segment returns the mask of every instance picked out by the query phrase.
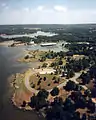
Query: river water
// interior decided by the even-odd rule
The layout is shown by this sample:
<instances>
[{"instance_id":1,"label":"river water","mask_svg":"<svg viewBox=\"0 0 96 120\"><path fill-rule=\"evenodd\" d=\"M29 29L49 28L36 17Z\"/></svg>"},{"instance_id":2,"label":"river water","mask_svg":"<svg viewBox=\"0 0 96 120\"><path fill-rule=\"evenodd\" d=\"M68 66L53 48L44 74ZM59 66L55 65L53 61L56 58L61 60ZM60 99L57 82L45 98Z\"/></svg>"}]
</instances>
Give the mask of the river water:
<instances>
[{"instance_id":1,"label":"river water","mask_svg":"<svg viewBox=\"0 0 96 120\"><path fill-rule=\"evenodd\" d=\"M42 115L40 118L40 116L38 117L37 113L35 113L32 111L26 111L20 110L13 105L11 101L12 94L11 90L9 86L8 77L13 74L19 72L23 72L28 68L32 66L29 64L23 64L25 63L19 64L21 63L16 62L16 60L18 57L23 55L23 49L25 48L11 48L5 47L0 46L0 120L39 120L39 119L43 120Z\"/></svg>"}]
</instances>

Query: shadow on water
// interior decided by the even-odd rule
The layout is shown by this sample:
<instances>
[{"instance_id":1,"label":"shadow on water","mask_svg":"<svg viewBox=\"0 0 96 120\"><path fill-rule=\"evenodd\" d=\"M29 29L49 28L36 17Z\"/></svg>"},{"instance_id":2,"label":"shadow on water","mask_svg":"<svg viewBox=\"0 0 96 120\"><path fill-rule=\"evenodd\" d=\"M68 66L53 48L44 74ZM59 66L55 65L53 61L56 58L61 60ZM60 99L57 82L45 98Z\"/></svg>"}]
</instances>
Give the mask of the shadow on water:
<instances>
[{"instance_id":1,"label":"shadow on water","mask_svg":"<svg viewBox=\"0 0 96 120\"><path fill-rule=\"evenodd\" d=\"M15 60L15 58L21 54L22 54L22 49L13 48L3 47L0 46L0 120L37 120L41 119L43 120L42 116L40 117L35 113L31 111L26 111L20 110L13 105L11 101L12 93L12 91L9 86L8 81L9 80L7 80L9 76L17 72L20 72L26 70L27 67L28 69L28 65L20 64L18 64Z\"/></svg>"}]
</instances>

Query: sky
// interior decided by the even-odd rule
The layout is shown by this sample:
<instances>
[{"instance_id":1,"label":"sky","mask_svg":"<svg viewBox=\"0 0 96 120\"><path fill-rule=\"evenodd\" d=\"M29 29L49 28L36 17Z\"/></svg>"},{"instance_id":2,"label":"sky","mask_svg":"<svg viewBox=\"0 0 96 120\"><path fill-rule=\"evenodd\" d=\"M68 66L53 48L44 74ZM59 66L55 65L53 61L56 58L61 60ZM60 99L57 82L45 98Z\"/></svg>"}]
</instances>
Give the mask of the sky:
<instances>
[{"instance_id":1,"label":"sky","mask_svg":"<svg viewBox=\"0 0 96 120\"><path fill-rule=\"evenodd\" d=\"M0 23L1 25L6 24L73 24L92 23L96 23L96 0L0 0Z\"/></svg>"}]
</instances>

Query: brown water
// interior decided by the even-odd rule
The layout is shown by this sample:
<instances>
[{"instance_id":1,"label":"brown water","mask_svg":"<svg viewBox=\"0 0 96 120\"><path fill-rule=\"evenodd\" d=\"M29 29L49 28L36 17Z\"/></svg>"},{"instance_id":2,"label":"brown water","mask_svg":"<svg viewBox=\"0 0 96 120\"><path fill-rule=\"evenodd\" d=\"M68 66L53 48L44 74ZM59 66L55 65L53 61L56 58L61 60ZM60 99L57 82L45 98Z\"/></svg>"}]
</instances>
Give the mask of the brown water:
<instances>
[{"instance_id":1,"label":"brown water","mask_svg":"<svg viewBox=\"0 0 96 120\"><path fill-rule=\"evenodd\" d=\"M18 57L23 55L23 47L22 49L18 48L14 48L2 47L0 45L0 120L39 120L39 119L43 120L44 118L41 116L38 117L37 113L32 111L26 111L20 110L13 105L11 101L12 93L11 89L10 89L8 81L8 77L13 74L18 72L22 72L26 70L27 68L31 67L31 65L33 66L35 65L31 63L32 64L23 64L23 63L21 64L17 62L16 61L16 60Z\"/></svg>"}]
</instances>

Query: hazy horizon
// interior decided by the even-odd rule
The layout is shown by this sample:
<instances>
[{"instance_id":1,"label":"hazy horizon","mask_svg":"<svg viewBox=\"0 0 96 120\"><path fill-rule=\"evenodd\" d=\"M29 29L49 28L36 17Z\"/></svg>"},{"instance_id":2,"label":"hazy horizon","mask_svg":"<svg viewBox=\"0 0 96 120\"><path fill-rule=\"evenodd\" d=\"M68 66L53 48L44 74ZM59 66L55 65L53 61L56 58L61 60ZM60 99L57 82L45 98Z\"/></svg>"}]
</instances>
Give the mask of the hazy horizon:
<instances>
[{"instance_id":1,"label":"hazy horizon","mask_svg":"<svg viewBox=\"0 0 96 120\"><path fill-rule=\"evenodd\" d=\"M26 0L0 0L0 25L10 25L27 24L89 24L96 23L96 1L94 0L90 1L90 0L54 0Z\"/></svg>"},{"instance_id":2,"label":"hazy horizon","mask_svg":"<svg viewBox=\"0 0 96 120\"><path fill-rule=\"evenodd\" d=\"M60 24L56 23L58 24L52 24L54 23L48 24L49 23L43 24L44 23L40 24L38 24L32 23L34 24L26 23L24 24L22 23L18 24L0 24L0 26L11 26L12 25L13 26L18 25L16 26L21 25L96 25L96 23L80 23L74 24L76 23L71 24L67 23L69 24Z\"/></svg>"}]
</instances>

